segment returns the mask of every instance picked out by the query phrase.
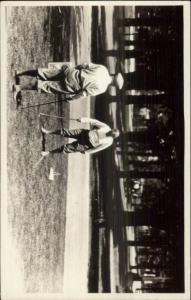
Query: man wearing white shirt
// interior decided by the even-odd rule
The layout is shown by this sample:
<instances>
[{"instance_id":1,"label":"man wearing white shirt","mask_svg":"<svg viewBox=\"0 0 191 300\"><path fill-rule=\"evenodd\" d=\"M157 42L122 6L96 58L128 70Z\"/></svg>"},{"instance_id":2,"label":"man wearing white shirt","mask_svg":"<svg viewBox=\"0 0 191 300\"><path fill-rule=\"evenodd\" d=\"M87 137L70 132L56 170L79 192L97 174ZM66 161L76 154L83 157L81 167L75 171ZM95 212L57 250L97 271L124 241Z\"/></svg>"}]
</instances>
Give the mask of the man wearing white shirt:
<instances>
[{"instance_id":1,"label":"man wearing white shirt","mask_svg":"<svg viewBox=\"0 0 191 300\"><path fill-rule=\"evenodd\" d=\"M71 143L66 144L56 149L49 151L43 151L41 156L46 156L49 154L60 153L64 152L65 153L73 153L78 152L86 154L92 154L98 152L107 148L112 145L114 139L119 136L119 131L116 129L112 129L104 123L94 119L84 117L78 120L79 122L88 124L94 128L88 129L71 129L71 130L63 128L53 131L49 131L43 128L42 129L42 134L57 134L67 138L72 138L76 140Z\"/></svg>"},{"instance_id":2,"label":"man wearing white shirt","mask_svg":"<svg viewBox=\"0 0 191 300\"><path fill-rule=\"evenodd\" d=\"M62 68L58 69L43 68L39 68L36 70L30 70L20 73L16 73L16 82L19 82L19 78L22 76L30 76L34 77L32 81L30 79L29 83L13 85L14 97L16 101L18 97L21 98L21 90L35 90L42 91L46 93L57 94L65 94L67 100L75 100L84 98L88 96L96 96L105 92L109 85L113 84L119 89L123 87L124 80L120 72L113 76L110 75L107 68L103 65L91 63L83 63L83 64L73 67L68 66L63 64Z\"/></svg>"}]
</instances>

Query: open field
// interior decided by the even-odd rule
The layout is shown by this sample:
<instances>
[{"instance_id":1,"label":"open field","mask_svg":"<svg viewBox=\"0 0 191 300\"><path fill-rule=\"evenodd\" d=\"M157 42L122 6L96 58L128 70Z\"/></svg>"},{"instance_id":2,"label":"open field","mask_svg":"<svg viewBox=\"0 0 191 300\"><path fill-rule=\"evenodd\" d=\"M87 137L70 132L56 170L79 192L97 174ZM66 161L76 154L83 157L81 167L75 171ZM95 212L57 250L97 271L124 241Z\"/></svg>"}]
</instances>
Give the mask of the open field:
<instances>
[{"instance_id":1,"label":"open field","mask_svg":"<svg viewBox=\"0 0 191 300\"><path fill-rule=\"evenodd\" d=\"M69 104L58 105L54 104L28 109L16 110L16 105L13 100L13 96L10 88L13 82L14 70L22 70L33 69L39 66L47 66L49 61L62 60L69 60L69 43L66 43L64 48L62 41L57 39L62 29L62 37L68 42L69 30L66 26L70 16L68 9L62 10L62 19L57 8L39 7L34 8L28 7L7 8L7 43L8 60L7 69L8 73L7 94L8 165L8 218L10 222L15 243L22 258L24 273L25 287L27 292L57 292L62 290L62 282L64 262L66 190L67 184L67 158L63 154L43 160L36 168L35 164L39 160L42 147L42 139L38 114L41 112L64 115L63 125L67 127L68 123ZM23 95L23 106L36 104L54 100L56 96L26 92ZM61 125L60 121L43 117L42 121L47 128L56 128ZM54 148L61 144L61 139L57 137L49 137L46 144L47 148ZM50 167L61 174L55 181L48 181Z\"/></svg>"},{"instance_id":2,"label":"open field","mask_svg":"<svg viewBox=\"0 0 191 300\"><path fill-rule=\"evenodd\" d=\"M11 88L14 81L14 70L18 71L47 66L50 61L70 61L76 64L90 61L91 45L91 8L81 7L15 7L7 9L7 52L8 56L7 67L7 102L8 162L7 166L8 172L8 197L7 201L8 213L8 220L12 234L7 239L7 249L12 250L11 257L16 259L12 266L16 267L20 278L20 292L46 292L65 293L74 291L71 282L78 287L75 292L87 292L87 280L90 236L89 225L89 156L78 154L65 155L59 154L44 159L40 164L36 165L41 157L42 146L41 123L48 129L55 128L62 126L73 128L79 125L70 119L90 115L90 103L89 98L79 102L67 103L57 103L29 108L25 106L40 104L56 100L56 96L47 94L22 91L22 106L17 109L13 99ZM46 141L46 150L55 148L63 144L63 140L57 136L47 136ZM53 182L48 179L50 168L60 174ZM43 116L39 119L39 112L47 114L64 116L62 120ZM84 245L79 249L75 246L80 243ZM15 293L19 288L15 286Z\"/></svg>"}]
</instances>

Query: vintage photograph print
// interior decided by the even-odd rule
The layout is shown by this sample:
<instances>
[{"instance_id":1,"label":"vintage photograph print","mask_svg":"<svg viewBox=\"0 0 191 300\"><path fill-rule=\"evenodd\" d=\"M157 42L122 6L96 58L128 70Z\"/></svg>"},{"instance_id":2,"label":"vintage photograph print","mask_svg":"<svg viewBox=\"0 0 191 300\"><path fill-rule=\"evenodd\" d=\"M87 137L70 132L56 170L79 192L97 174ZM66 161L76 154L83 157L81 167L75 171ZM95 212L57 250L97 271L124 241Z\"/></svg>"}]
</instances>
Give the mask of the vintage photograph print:
<instances>
[{"instance_id":1,"label":"vintage photograph print","mask_svg":"<svg viewBox=\"0 0 191 300\"><path fill-rule=\"evenodd\" d=\"M125 299L189 299L190 283L190 168L189 148L190 126L189 70L190 62L190 6L189 1L139 2L134 1L124 2L55 2L25 1L9 2L3 1L1 7L1 156L2 269L2 299L78 299L116 298Z\"/></svg>"}]
</instances>

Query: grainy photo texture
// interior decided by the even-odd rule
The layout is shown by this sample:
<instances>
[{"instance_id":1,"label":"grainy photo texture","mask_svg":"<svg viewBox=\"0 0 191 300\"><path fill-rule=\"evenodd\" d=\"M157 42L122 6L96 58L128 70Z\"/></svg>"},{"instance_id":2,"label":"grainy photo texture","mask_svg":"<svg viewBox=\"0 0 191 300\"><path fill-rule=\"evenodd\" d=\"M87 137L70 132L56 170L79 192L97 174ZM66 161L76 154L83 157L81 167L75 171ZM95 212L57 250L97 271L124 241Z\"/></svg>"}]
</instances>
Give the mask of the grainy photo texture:
<instances>
[{"instance_id":1,"label":"grainy photo texture","mask_svg":"<svg viewBox=\"0 0 191 300\"><path fill-rule=\"evenodd\" d=\"M4 7L5 34L4 39L6 85L5 89L6 145L6 170L7 186L2 186L6 191L6 204L4 211L3 237L6 242L2 290L7 298L9 294L45 294L80 295L110 293L125 293L125 299L131 299L131 294L157 293L159 299L165 294L180 294L180 300L185 291L185 192L185 180L184 55L184 5L172 5L133 4L109 5L103 2L98 5L83 4L46 3L42 5L16 2Z\"/></svg>"}]
</instances>

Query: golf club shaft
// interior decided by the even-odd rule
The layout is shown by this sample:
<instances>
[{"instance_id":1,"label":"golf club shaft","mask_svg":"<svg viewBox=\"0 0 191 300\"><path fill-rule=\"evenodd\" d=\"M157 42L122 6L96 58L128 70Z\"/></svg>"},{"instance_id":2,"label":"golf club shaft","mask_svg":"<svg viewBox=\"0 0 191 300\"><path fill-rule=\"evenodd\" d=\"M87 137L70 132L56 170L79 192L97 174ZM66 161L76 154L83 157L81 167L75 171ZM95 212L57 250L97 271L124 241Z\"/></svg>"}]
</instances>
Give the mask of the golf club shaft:
<instances>
[{"instance_id":1,"label":"golf club shaft","mask_svg":"<svg viewBox=\"0 0 191 300\"><path fill-rule=\"evenodd\" d=\"M46 114L44 113L40 113L39 116L45 116L53 118L62 119L66 118L63 116L59 116ZM79 119L75 118L70 118L70 120L74 120L76 121Z\"/></svg>"},{"instance_id":2,"label":"golf club shaft","mask_svg":"<svg viewBox=\"0 0 191 300\"><path fill-rule=\"evenodd\" d=\"M44 116L54 118L60 119L64 119L64 116L59 116L46 114L44 113L40 113L39 116Z\"/></svg>"},{"instance_id":3,"label":"golf club shaft","mask_svg":"<svg viewBox=\"0 0 191 300\"><path fill-rule=\"evenodd\" d=\"M44 103L36 104L37 105L32 105L21 107L21 109L24 109L37 107L46 105L56 103L65 101L66 103L67 101L67 99L62 99L64 100L58 100Z\"/></svg>"}]
</instances>

